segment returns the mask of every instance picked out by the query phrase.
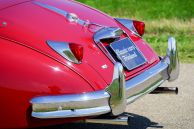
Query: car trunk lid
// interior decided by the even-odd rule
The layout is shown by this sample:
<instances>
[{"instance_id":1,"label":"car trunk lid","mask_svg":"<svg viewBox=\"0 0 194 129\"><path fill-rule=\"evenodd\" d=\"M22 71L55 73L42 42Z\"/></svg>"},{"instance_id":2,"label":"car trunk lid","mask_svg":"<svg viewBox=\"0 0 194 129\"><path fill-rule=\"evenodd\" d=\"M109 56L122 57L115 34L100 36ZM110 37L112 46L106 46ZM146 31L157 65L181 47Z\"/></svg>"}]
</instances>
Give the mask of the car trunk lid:
<instances>
[{"instance_id":1,"label":"car trunk lid","mask_svg":"<svg viewBox=\"0 0 194 129\"><path fill-rule=\"evenodd\" d=\"M91 30L86 29L83 24L78 24L72 23L68 21L66 16L61 15L59 12L61 11L76 14L79 19L89 22L94 23L94 26L118 27L122 27L112 18L102 13L83 5L76 2L68 1L38 0L21 4L0 11L0 20L7 22L7 26L0 28L0 37L15 41L30 48L40 52L53 58L67 66L78 74L91 84L95 90L100 90L106 88L112 81L114 65L106 56L97 46L94 42L93 37L96 32L100 27L96 29L93 26ZM77 64L71 63L55 52L46 44L47 39L48 40L63 42L76 43L82 45L84 48L84 52L83 61L81 64ZM141 70L148 66L156 60L157 56L149 46L138 37L134 37L131 33L130 36L136 45L143 53L147 59L147 64L139 68L132 71L126 71L127 76L136 73ZM40 3L46 6L50 6L55 9L59 9L58 12L51 9L46 8L36 3Z\"/></svg>"}]
</instances>

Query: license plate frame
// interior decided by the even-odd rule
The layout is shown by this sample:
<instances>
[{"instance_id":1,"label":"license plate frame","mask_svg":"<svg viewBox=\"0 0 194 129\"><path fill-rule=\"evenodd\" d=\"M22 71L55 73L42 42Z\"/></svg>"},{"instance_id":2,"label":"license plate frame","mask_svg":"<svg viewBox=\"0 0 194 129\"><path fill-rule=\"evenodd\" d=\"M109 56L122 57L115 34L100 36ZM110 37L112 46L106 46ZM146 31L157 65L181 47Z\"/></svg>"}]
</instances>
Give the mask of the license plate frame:
<instances>
[{"instance_id":1,"label":"license plate frame","mask_svg":"<svg viewBox=\"0 0 194 129\"><path fill-rule=\"evenodd\" d=\"M116 55L119 60L120 60L124 67L128 70L132 70L146 63L147 60L146 59L142 53L136 46L131 39L127 38L125 38L114 42L110 44L110 47Z\"/></svg>"}]
</instances>

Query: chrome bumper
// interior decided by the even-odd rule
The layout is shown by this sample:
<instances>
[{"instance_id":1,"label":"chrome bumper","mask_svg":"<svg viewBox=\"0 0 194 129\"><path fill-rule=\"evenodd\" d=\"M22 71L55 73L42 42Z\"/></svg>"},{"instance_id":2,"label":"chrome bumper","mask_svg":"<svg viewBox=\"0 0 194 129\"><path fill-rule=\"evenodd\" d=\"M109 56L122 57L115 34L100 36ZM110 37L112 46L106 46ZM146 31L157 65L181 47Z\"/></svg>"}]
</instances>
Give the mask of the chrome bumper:
<instances>
[{"instance_id":1,"label":"chrome bumper","mask_svg":"<svg viewBox=\"0 0 194 129\"><path fill-rule=\"evenodd\" d=\"M168 45L167 54L159 63L135 77L129 80L125 81L122 64L118 63L115 63L113 79L112 84L105 90L88 93L68 95L50 96L36 97L31 100L32 108L32 117L47 119L48 118L67 118L76 117L91 116L95 116L103 114L110 113L113 115L118 115L124 112L126 108L127 104L128 104L134 101L138 98L152 91L159 86L166 80L173 81L178 77L179 73L179 69L178 52L177 54L175 39L171 37L168 40Z\"/></svg>"}]
</instances>

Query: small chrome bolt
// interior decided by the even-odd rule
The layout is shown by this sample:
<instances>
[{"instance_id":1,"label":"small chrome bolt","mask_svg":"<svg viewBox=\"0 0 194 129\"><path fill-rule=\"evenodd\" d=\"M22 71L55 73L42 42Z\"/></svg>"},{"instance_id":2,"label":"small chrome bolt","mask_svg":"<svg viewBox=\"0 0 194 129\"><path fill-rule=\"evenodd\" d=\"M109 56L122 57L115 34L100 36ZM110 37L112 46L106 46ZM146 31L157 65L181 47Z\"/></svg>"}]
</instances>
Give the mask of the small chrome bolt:
<instances>
[{"instance_id":1,"label":"small chrome bolt","mask_svg":"<svg viewBox=\"0 0 194 129\"><path fill-rule=\"evenodd\" d=\"M77 15L73 13L68 13L67 16L67 18L69 22L73 22L77 23L78 19Z\"/></svg>"},{"instance_id":2,"label":"small chrome bolt","mask_svg":"<svg viewBox=\"0 0 194 129\"><path fill-rule=\"evenodd\" d=\"M103 70L104 69L107 69L108 67L109 66L105 64L101 66Z\"/></svg>"}]
</instances>

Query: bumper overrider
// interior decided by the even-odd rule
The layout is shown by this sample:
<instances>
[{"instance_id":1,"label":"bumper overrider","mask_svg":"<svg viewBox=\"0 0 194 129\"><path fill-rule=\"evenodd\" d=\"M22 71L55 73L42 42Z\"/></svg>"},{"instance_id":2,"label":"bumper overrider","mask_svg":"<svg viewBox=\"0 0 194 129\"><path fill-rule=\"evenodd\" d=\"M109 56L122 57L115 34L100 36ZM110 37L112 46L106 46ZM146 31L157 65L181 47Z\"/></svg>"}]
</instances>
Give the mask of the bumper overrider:
<instances>
[{"instance_id":1,"label":"bumper overrider","mask_svg":"<svg viewBox=\"0 0 194 129\"><path fill-rule=\"evenodd\" d=\"M179 68L178 53L176 47L176 43L174 38L170 37L168 40L168 47L166 56L159 62L154 66L133 78L126 81L125 80L123 71L123 67L120 63L116 62L114 68L113 78L112 83L108 88L104 90L87 93L67 95L50 96L36 97L31 100L32 108L32 117L40 118L44 119L51 118L68 118L77 117L92 116L96 116L104 114L109 113L116 116L124 112L126 108L127 104L131 103L140 97L146 94L151 92L159 86L166 80L171 81L175 80L179 74Z\"/></svg>"}]
</instances>

